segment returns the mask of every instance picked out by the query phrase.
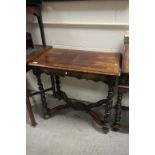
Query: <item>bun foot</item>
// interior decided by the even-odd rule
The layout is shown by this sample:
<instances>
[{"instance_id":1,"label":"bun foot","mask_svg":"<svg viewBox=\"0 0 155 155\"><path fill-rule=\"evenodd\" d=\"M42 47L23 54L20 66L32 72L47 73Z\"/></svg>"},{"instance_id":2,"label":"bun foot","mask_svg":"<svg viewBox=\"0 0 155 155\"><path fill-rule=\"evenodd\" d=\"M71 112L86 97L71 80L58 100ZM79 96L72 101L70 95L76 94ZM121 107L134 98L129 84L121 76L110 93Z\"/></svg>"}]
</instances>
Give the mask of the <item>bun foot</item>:
<instances>
[{"instance_id":1,"label":"bun foot","mask_svg":"<svg viewBox=\"0 0 155 155\"><path fill-rule=\"evenodd\" d=\"M106 135L108 133L110 128L109 125L104 125L102 128L103 131Z\"/></svg>"},{"instance_id":2,"label":"bun foot","mask_svg":"<svg viewBox=\"0 0 155 155\"><path fill-rule=\"evenodd\" d=\"M44 119L47 119L51 117L51 115L47 113L48 114L44 114L43 118L44 116Z\"/></svg>"},{"instance_id":3,"label":"bun foot","mask_svg":"<svg viewBox=\"0 0 155 155\"><path fill-rule=\"evenodd\" d=\"M115 131L120 131L120 125L118 124L116 124L112 126L112 130Z\"/></svg>"},{"instance_id":4,"label":"bun foot","mask_svg":"<svg viewBox=\"0 0 155 155\"><path fill-rule=\"evenodd\" d=\"M37 123L35 122L31 124L32 127L36 127L37 125Z\"/></svg>"}]
</instances>

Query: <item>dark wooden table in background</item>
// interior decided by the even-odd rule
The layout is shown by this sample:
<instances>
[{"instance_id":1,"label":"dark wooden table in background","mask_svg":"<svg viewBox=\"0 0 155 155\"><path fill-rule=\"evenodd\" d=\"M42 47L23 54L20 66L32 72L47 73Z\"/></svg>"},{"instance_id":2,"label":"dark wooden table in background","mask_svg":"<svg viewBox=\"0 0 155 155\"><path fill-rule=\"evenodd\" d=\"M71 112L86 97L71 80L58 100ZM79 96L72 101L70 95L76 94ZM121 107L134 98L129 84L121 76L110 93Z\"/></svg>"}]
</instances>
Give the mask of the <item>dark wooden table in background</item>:
<instances>
[{"instance_id":1,"label":"dark wooden table in background","mask_svg":"<svg viewBox=\"0 0 155 155\"><path fill-rule=\"evenodd\" d=\"M120 123L122 115L122 109L129 111L129 108L124 106L122 106L122 100L123 94L129 92L129 44L125 44L124 46L124 50L122 58L121 75L119 78L118 89L118 95L117 99L116 108L115 120L113 125L113 129L116 131L117 131L124 128L124 130L126 130L125 128L128 128L128 125L125 125Z\"/></svg>"},{"instance_id":2,"label":"dark wooden table in background","mask_svg":"<svg viewBox=\"0 0 155 155\"><path fill-rule=\"evenodd\" d=\"M31 68L27 65L30 60L35 58L40 55L43 51L47 50L49 47L44 47L40 45L36 45L36 46L33 47L35 48L30 48L26 50L26 72L28 72ZM26 93L26 104L30 119L31 123L32 126L36 126L37 124L35 120L35 119L32 108L31 103L29 97L29 93L27 88Z\"/></svg>"},{"instance_id":3,"label":"dark wooden table in background","mask_svg":"<svg viewBox=\"0 0 155 155\"><path fill-rule=\"evenodd\" d=\"M116 80L116 79L120 74L120 54L116 53L97 52L76 50L62 49L50 48L28 62L28 67L32 68L33 72L36 76L41 94L42 105L44 118L48 118L52 116L51 115L59 110L70 107L77 110L81 110L86 112L91 115L94 120L100 125L102 126L104 132L107 133L109 130L111 125L110 124L111 112L113 101L113 92ZM75 77L80 79L84 78L85 79L105 82L108 86L108 94L106 99L103 99L95 103L91 103L87 105L79 101L74 101L68 98L65 92L62 91L60 87L60 76L64 77L67 76ZM57 106L51 109L47 105L45 93L41 79L41 73L45 73L50 75L51 81L52 86L53 96L59 99L63 99L67 104ZM104 115L101 119L98 114L92 109L96 107L102 105L104 108Z\"/></svg>"}]
</instances>

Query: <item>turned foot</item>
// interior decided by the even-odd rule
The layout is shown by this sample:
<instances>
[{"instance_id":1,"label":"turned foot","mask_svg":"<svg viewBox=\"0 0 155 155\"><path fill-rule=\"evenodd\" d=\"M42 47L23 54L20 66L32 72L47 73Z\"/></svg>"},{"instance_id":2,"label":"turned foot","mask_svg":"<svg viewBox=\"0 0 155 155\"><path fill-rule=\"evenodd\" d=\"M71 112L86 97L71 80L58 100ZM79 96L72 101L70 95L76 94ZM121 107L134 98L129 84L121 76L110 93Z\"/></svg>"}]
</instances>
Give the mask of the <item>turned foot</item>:
<instances>
[{"instance_id":1,"label":"turned foot","mask_svg":"<svg viewBox=\"0 0 155 155\"><path fill-rule=\"evenodd\" d=\"M112 130L115 131L120 131L120 124L116 124L112 126Z\"/></svg>"},{"instance_id":2,"label":"turned foot","mask_svg":"<svg viewBox=\"0 0 155 155\"><path fill-rule=\"evenodd\" d=\"M103 125L102 129L105 134L107 134L108 133L110 128L109 124L104 124L106 125Z\"/></svg>"},{"instance_id":3,"label":"turned foot","mask_svg":"<svg viewBox=\"0 0 155 155\"><path fill-rule=\"evenodd\" d=\"M37 123L35 122L33 123L31 123L32 128L33 127L36 127Z\"/></svg>"},{"instance_id":4,"label":"turned foot","mask_svg":"<svg viewBox=\"0 0 155 155\"><path fill-rule=\"evenodd\" d=\"M51 116L52 115L48 113L44 113L43 116L44 119L49 119Z\"/></svg>"}]
</instances>

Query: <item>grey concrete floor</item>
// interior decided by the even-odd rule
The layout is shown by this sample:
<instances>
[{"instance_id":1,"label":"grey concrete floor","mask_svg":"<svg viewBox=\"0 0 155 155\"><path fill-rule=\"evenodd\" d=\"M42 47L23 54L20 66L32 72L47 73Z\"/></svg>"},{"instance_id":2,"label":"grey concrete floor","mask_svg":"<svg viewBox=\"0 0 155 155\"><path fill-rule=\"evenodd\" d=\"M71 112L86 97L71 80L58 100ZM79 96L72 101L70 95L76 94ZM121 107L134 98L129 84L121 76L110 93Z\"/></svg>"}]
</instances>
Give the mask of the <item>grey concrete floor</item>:
<instances>
[{"instance_id":1,"label":"grey concrete floor","mask_svg":"<svg viewBox=\"0 0 155 155\"><path fill-rule=\"evenodd\" d=\"M110 131L108 134L104 134L98 125L94 122L90 116L83 112L75 111L71 109L67 109L60 112L58 114L47 120L45 120L39 115L41 114L40 109L40 104L38 104L41 100L34 98L36 99L31 100L33 105L34 112L37 123L37 127L31 127L30 122L28 115L27 116L26 131L26 135L27 139L26 146L27 155L129 155L129 133L123 133ZM49 100L54 104L51 105L62 103L62 102L50 98Z\"/></svg>"}]
</instances>

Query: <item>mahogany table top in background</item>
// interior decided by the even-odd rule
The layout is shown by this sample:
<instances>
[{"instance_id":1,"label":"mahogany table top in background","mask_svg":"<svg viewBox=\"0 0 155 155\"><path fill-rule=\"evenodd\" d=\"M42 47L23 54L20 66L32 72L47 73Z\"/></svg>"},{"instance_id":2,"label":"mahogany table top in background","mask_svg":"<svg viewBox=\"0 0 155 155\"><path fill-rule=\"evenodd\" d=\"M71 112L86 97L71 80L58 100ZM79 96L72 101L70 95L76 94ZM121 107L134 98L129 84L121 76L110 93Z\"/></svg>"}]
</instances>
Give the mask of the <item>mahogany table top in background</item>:
<instances>
[{"instance_id":1,"label":"mahogany table top in background","mask_svg":"<svg viewBox=\"0 0 155 155\"><path fill-rule=\"evenodd\" d=\"M50 46L44 47L41 45L34 45L34 48L32 48L26 49L26 64L32 59L33 59L39 55L43 52L47 50L49 47L50 49Z\"/></svg>"},{"instance_id":2,"label":"mahogany table top in background","mask_svg":"<svg viewBox=\"0 0 155 155\"><path fill-rule=\"evenodd\" d=\"M51 48L43 52L38 56L30 61L28 64L28 65L32 66L36 66L54 69L56 69L68 71L75 71L87 73L103 74L108 75L120 75L120 64L119 66L120 58L120 54L118 53L97 52L87 51L75 50Z\"/></svg>"},{"instance_id":3,"label":"mahogany table top in background","mask_svg":"<svg viewBox=\"0 0 155 155\"><path fill-rule=\"evenodd\" d=\"M122 61L122 73L129 73L129 44L125 44L124 49L124 51Z\"/></svg>"}]
</instances>

